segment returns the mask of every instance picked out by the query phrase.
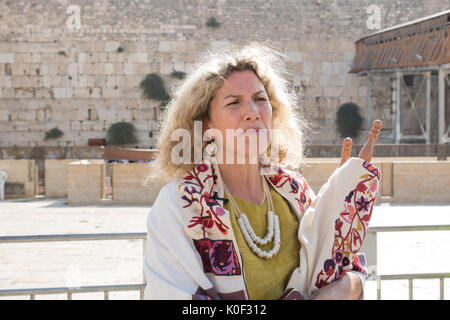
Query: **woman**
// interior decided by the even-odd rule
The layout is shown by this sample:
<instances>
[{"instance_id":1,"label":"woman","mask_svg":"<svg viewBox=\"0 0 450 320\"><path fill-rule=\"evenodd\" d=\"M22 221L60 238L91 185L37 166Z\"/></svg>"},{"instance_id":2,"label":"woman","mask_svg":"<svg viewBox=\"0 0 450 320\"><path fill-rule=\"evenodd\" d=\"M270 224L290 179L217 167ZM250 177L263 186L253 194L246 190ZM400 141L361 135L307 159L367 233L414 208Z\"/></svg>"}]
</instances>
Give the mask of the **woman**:
<instances>
[{"instance_id":1,"label":"woman","mask_svg":"<svg viewBox=\"0 0 450 320\"><path fill-rule=\"evenodd\" d=\"M156 163L160 174L166 173L174 179L162 189L149 214L147 222L148 232L144 265L147 281L145 299L357 299L363 296L364 261L357 253L362 243L376 196L377 187L380 176L378 170L362 159L349 158L349 152L344 153L341 165L316 197L304 178L298 172L281 169L278 164L296 167L302 162L302 141L305 122L293 112L295 100L281 74L283 70L280 55L269 48L252 45L232 53L208 56L183 83L168 106L168 114L161 133L159 156ZM374 136L367 150L373 150Z\"/></svg>"}]
</instances>

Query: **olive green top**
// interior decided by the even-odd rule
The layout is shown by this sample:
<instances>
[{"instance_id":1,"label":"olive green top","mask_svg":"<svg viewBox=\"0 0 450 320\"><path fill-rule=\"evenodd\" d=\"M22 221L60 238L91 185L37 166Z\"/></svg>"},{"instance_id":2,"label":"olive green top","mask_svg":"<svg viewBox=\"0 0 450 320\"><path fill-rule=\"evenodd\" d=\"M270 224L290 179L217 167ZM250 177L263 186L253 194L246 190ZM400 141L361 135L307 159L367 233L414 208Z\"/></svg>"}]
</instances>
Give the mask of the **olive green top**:
<instances>
[{"instance_id":1,"label":"olive green top","mask_svg":"<svg viewBox=\"0 0 450 320\"><path fill-rule=\"evenodd\" d=\"M229 200L224 208L229 211L232 225L240 253L242 257L247 289L250 299L255 300L274 300L279 298L284 291L294 269L299 266L299 260L300 244L297 236L299 224L296 214L290 207L287 201L277 191L270 187L274 210L279 219L281 244L279 252L275 256L270 259L261 258L251 251L245 240L237 222L237 217ZM233 197L238 206L239 210L246 215L256 235L263 239L267 233L267 218L268 202L266 198L262 204L256 204L243 200L238 197L233 195ZM269 244L262 246L258 245L262 250L269 251L273 248L273 240Z\"/></svg>"}]
</instances>

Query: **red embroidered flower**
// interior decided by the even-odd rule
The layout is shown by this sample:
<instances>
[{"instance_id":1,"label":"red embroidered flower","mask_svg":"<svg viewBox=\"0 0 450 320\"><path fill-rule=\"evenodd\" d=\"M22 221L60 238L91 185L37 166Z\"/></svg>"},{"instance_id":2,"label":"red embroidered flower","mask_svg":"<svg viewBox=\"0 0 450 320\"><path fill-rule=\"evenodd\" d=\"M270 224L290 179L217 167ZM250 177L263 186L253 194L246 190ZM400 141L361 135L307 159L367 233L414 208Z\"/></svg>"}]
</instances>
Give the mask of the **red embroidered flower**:
<instances>
[{"instance_id":1,"label":"red embroidered flower","mask_svg":"<svg viewBox=\"0 0 450 320\"><path fill-rule=\"evenodd\" d=\"M211 207L212 206L213 206L217 205L217 201L213 198L211 196L208 192L205 192L204 195L205 201L207 205Z\"/></svg>"},{"instance_id":2,"label":"red embroidered flower","mask_svg":"<svg viewBox=\"0 0 450 320\"><path fill-rule=\"evenodd\" d=\"M338 218L335 222L335 229L336 231L340 231L343 225L343 222L339 219Z\"/></svg>"},{"instance_id":3,"label":"red embroidered flower","mask_svg":"<svg viewBox=\"0 0 450 320\"><path fill-rule=\"evenodd\" d=\"M356 190L360 192L365 193L367 189L367 186L363 183L365 182L361 182L357 185Z\"/></svg>"},{"instance_id":4,"label":"red embroidered flower","mask_svg":"<svg viewBox=\"0 0 450 320\"><path fill-rule=\"evenodd\" d=\"M209 168L207 164L201 163L203 164L199 164L197 167L197 170L200 172L204 172L208 170L208 168Z\"/></svg>"},{"instance_id":5,"label":"red embroidered flower","mask_svg":"<svg viewBox=\"0 0 450 320\"><path fill-rule=\"evenodd\" d=\"M203 226L207 228L212 228L214 226L214 222L212 218L208 217L203 217L201 218L202 220Z\"/></svg>"},{"instance_id":6,"label":"red embroidered flower","mask_svg":"<svg viewBox=\"0 0 450 320\"><path fill-rule=\"evenodd\" d=\"M306 197L304 192L301 192L300 195L300 200L302 204L303 202L303 205L306 201Z\"/></svg>"}]
</instances>

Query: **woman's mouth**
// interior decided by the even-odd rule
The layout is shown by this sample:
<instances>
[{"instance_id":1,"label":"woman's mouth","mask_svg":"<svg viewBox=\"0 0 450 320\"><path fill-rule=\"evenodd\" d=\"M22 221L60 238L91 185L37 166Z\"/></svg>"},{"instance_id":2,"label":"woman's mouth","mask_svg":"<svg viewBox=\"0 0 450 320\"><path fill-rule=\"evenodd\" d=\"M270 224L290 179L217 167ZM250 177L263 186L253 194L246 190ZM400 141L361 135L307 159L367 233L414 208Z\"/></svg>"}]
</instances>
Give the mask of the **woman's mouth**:
<instances>
[{"instance_id":1,"label":"woman's mouth","mask_svg":"<svg viewBox=\"0 0 450 320\"><path fill-rule=\"evenodd\" d=\"M249 135L253 134L257 134L264 128L255 127L250 128L244 129L244 134Z\"/></svg>"}]
</instances>

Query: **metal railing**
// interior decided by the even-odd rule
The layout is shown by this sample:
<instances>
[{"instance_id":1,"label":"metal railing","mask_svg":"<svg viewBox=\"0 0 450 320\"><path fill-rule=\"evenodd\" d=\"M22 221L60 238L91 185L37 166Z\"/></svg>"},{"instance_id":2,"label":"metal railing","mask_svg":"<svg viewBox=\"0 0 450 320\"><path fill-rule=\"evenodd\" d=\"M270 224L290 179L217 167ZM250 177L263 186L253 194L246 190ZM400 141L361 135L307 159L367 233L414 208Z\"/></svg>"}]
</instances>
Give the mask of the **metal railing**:
<instances>
[{"instance_id":1,"label":"metal railing","mask_svg":"<svg viewBox=\"0 0 450 320\"><path fill-rule=\"evenodd\" d=\"M35 295L56 294L67 294L68 300L72 299L72 294L76 293L99 292L103 292L105 301L109 299L109 292L116 291L140 291L140 299L143 299L143 295L145 287L145 275L143 274L143 283L139 284L105 285L74 287L43 288L21 289L12 289L0 290L0 297L9 296L18 296L29 295L31 300L35 299ZM76 234L54 235L11 236L0 236L0 243L48 242L59 241L84 241L107 240L142 240L143 248L143 252L145 252L146 244L146 233L106 233L102 234ZM413 279L439 279L440 300L444 299L444 278L450 278L450 273L401 274L383 275L379 275L375 273L369 274L368 281L377 281L377 299L381 300L381 281L386 280L408 280L409 299L413 299ZM370 258L376 262L377 249L376 248L376 234L384 232L423 231L446 231L450 230L450 225L420 225L416 226L394 226L370 227L368 231L368 236L365 241L372 242L372 250L367 251L370 264ZM370 235L372 235L372 239L368 239Z\"/></svg>"},{"instance_id":2,"label":"metal railing","mask_svg":"<svg viewBox=\"0 0 450 320\"><path fill-rule=\"evenodd\" d=\"M450 225L416 225L414 226L389 226L369 227L367 236L366 237L366 243L369 242L368 247L365 243L366 248L371 248L371 250L366 251L368 263L369 265L371 261L375 263L374 273L368 276L367 280L372 281L376 281L377 285L377 300L381 300L381 281L386 280L408 280L408 294L409 300L413 300L413 279L439 279L439 294L440 300L444 300L444 282L445 278L450 278L450 273L431 273L409 274L390 274L378 275L376 272L377 250L377 234L385 232L401 232L424 231L450 231ZM371 235L373 239L369 239ZM371 241L372 246L369 246ZM369 273L370 271L370 264L369 266Z\"/></svg>"},{"instance_id":3,"label":"metal railing","mask_svg":"<svg viewBox=\"0 0 450 320\"><path fill-rule=\"evenodd\" d=\"M29 295L31 300L35 299L36 295L55 294L67 294L67 299L71 301L73 293L79 293L104 292L104 300L109 300L109 293L115 291L139 291L141 301L143 298L145 286L145 280L143 283L139 284L104 285L92 286L68 287L46 288L12 289L0 290L0 297L11 296L20 296ZM145 252L146 244L146 233L103 233L101 234L74 234L52 235L9 236L0 236L0 243L16 243L70 241L86 241L109 240L142 240L143 252ZM145 275L143 273L143 280L145 279Z\"/></svg>"}]
</instances>

